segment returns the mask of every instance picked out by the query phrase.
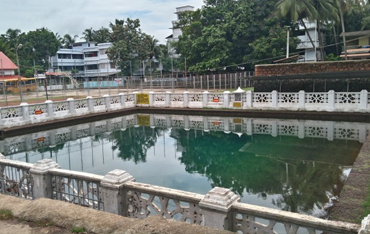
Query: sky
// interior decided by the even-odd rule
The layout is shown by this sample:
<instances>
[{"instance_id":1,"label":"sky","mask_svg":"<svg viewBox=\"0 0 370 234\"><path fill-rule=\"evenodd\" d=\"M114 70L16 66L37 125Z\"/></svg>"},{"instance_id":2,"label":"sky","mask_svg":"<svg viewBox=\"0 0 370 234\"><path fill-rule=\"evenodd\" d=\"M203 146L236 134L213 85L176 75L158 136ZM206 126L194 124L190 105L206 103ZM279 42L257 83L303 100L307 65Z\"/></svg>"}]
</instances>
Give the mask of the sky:
<instances>
[{"instance_id":1,"label":"sky","mask_svg":"<svg viewBox=\"0 0 370 234\"><path fill-rule=\"evenodd\" d=\"M66 34L82 36L82 32L86 29L91 27L96 30L102 27L109 27L109 23L113 22L117 19L136 18L140 19L141 25L141 29L146 33L155 36L161 44L166 42L165 38L172 33L171 29L172 21L176 19L175 11L177 7L189 5L199 8L203 5L203 0L1 0L0 7L0 34L4 34L8 28L19 29L23 32L32 31L44 27L62 36ZM77 41L83 41L83 39L77 39Z\"/></svg>"}]
</instances>

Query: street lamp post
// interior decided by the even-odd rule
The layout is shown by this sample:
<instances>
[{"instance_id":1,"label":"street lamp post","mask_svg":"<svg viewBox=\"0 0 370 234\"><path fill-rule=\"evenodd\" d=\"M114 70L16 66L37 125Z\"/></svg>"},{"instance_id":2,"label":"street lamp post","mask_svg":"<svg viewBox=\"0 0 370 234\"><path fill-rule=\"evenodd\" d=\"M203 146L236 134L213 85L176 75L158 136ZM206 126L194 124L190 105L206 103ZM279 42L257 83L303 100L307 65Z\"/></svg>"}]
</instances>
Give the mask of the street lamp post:
<instances>
[{"instance_id":1,"label":"street lamp post","mask_svg":"<svg viewBox=\"0 0 370 234\"><path fill-rule=\"evenodd\" d=\"M287 38L286 53L286 58L289 58L289 46L290 42L289 44L290 34L290 26L286 26L287 32Z\"/></svg>"},{"instance_id":2,"label":"street lamp post","mask_svg":"<svg viewBox=\"0 0 370 234\"><path fill-rule=\"evenodd\" d=\"M23 45L22 44L18 44L17 48L16 49L17 67L18 65L18 86L20 91L20 95L21 103L23 103L22 87L22 84L20 76L20 69L19 60L18 53L18 49L21 49Z\"/></svg>"}]
</instances>

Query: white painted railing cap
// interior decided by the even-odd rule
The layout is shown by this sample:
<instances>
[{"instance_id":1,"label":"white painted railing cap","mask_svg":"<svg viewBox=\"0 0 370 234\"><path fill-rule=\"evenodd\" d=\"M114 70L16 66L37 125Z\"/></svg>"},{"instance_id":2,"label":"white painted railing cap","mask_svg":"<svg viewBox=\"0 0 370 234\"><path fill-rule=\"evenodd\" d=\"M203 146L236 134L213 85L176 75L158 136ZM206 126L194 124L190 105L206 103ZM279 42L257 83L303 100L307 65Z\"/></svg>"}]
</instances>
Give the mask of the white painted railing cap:
<instances>
[{"instance_id":1,"label":"white painted railing cap","mask_svg":"<svg viewBox=\"0 0 370 234\"><path fill-rule=\"evenodd\" d=\"M166 91L166 93L173 93L170 91Z\"/></svg>"},{"instance_id":2,"label":"white painted railing cap","mask_svg":"<svg viewBox=\"0 0 370 234\"><path fill-rule=\"evenodd\" d=\"M202 92L208 94L210 92L207 91Z\"/></svg>"},{"instance_id":3,"label":"white painted railing cap","mask_svg":"<svg viewBox=\"0 0 370 234\"><path fill-rule=\"evenodd\" d=\"M230 91L225 91L222 93L226 94L230 94Z\"/></svg>"},{"instance_id":4,"label":"white painted railing cap","mask_svg":"<svg viewBox=\"0 0 370 234\"><path fill-rule=\"evenodd\" d=\"M45 103L53 103L53 101L51 100L46 100Z\"/></svg>"},{"instance_id":5,"label":"white painted railing cap","mask_svg":"<svg viewBox=\"0 0 370 234\"><path fill-rule=\"evenodd\" d=\"M67 98L67 101L73 101L75 99L71 98Z\"/></svg>"},{"instance_id":6,"label":"white painted railing cap","mask_svg":"<svg viewBox=\"0 0 370 234\"><path fill-rule=\"evenodd\" d=\"M185 93L189 94L189 91L184 91L184 95Z\"/></svg>"},{"instance_id":7,"label":"white painted railing cap","mask_svg":"<svg viewBox=\"0 0 370 234\"><path fill-rule=\"evenodd\" d=\"M104 94L103 97L109 97L111 95L107 94Z\"/></svg>"},{"instance_id":8,"label":"white painted railing cap","mask_svg":"<svg viewBox=\"0 0 370 234\"><path fill-rule=\"evenodd\" d=\"M55 162L51 159L44 159L36 162L31 169L31 170L33 173L37 173L41 174L47 172L48 170L56 168L59 169L61 168L60 165Z\"/></svg>"},{"instance_id":9,"label":"white painted railing cap","mask_svg":"<svg viewBox=\"0 0 370 234\"><path fill-rule=\"evenodd\" d=\"M242 90L239 86L238 89L233 92L234 93L244 93L245 91L246 90Z\"/></svg>"},{"instance_id":10,"label":"white painted railing cap","mask_svg":"<svg viewBox=\"0 0 370 234\"><path fill-rule=\"evenodd\" d=\"M94 97L90 96L87 96L86 99L92 99Z\"/></svg>"},{"instance_id":11,"label":"white painted railing cap","mask_svg":"<svg viewBox=\"0 0 370 234\"><path fill-rule=\"evenodd\" d=\"M28 106L29 104L25 102L23 102L19 105L22 106Z\"/></svg>"},{"instance_id":12,"label":"white painted railing cap","mask_svg":"<svg viewBox=\"0 0 370 234\"><path fill-rule=\"evenodd\" d=\"M224 212L228 212L233 204L233 203L241 201L240 200L240 196L237 195L229 189L219 187L215 187L205 195L203 199L200 201L199 206L202 208L207 208Z\"/></svg>"},{"instance_id":13,"label":"white painted railing cap","mask_svg":"<svg viewBox=\"0 0 370 234\"><path fill-rule=\"evenodd\" d=\"M125 93L119 93L119 95L125 95Z\"/></svg>"},{"instance_id":14,"label":"white painted railing cap","mask_svg":"<svg viewBox=\"0 0 370 234\"><path fill-rule=\"evenodd\" d=\"M111 171L106 175L104 177L101 181L101 184L107 186L119 186L126 182L130 181L134 183L135 179L132 175L127 172L123 170L116 169L112 171Z\"/></svg>"}]
</instances>

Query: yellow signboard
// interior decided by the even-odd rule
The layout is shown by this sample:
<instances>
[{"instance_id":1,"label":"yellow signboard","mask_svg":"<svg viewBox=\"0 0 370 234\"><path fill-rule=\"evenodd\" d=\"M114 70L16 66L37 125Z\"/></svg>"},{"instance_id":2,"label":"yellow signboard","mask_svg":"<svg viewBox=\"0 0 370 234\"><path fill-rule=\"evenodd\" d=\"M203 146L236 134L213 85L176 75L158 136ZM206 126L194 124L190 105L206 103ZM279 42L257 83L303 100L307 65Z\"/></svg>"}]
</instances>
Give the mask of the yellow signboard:
<instances>
[{"instance_id":1,"label":"yellow signboard","mask_svg":"<svg viewBox=\"0 0 370 234\"><path fill-rule=\"evenodd\" d=\"M137 96L137 104L145 104L149 105L149 94L145 94L140 93L136 94Z\"/></svg>"},{"instance_id":2,"label":"yellow signboard","mask_svg":"<svg viewBox=\"0 0 370 234\"><path fill-rule=\"evenodd\" d=\"M242 119L238 118L234 118L236 119L233 119L233 123L236 124L241 124L242 123Z\"/></svg>"},{"instance_id":3,"label":"yellow signboard","mask_svg":"<svg viewBox=\"0 0 370 234\"><path fill-rule=\"evenodd\" d=\"M150 116L148 115L137 115L137 117L138 125L143 126L150 126Z\"/></svg>"},{"instance_id":4,"label":"yellow signboard","mask_svg":"<svg viewBox=\"0 0 370 234\"><path fill-rule=\"evenodd\" d=\"M242 107L242 103L240 102L233 102L233 107L236 108L241 108Z\"/></svg>"}]
</instances>

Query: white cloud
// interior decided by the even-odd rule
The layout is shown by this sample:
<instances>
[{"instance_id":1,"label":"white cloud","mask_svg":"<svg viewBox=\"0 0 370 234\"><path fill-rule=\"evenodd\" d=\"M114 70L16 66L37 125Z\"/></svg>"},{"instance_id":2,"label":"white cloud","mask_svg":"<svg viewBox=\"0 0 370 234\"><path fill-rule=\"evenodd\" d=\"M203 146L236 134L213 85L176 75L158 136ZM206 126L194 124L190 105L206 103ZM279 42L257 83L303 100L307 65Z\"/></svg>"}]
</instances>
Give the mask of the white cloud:
<instances>
[{"instance_id":1,"label":"white cloud","mask_svg":"<svg viewBox=\"0 0 370 234\"><path fill-rule=\"evenodd\" d=\"M136 0L132 1L124 0L107 0L103 1L99 0L33 0L1 0L0 13L0 34L4 34L8 28L19 29L23 32L27 32L38 28L45 27L62 35L67 34L82 36L82 32L86 29L91 27L96 30L102 27L108 27L110 22L114 22L114 19L139 18L143 31L156 37L161 43L165 43L165 37L171 34L171 22L177 18L174 14L176 7L187 5L191 5L200 8L202 4L203 0Z\"/></svg>"}]
</instances>

